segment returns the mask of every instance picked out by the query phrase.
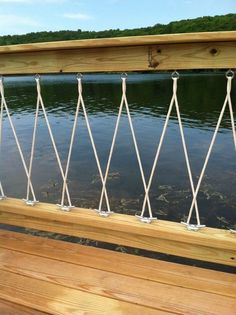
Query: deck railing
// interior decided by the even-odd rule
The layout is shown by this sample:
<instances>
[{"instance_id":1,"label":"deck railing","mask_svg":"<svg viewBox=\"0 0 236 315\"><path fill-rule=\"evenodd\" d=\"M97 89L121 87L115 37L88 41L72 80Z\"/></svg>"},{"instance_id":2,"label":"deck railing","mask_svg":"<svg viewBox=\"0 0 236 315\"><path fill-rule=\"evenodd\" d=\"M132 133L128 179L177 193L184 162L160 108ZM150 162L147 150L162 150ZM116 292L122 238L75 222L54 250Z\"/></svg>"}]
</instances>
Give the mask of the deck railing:
<instances>
[{"instance_id":1,"label":"deck railing","mask_svg":"<svg viewBox=\"0 0 236 315\"><path fill-rule=\"evenodd\" d=\"M0 72L2 76L21 74L36 74L37 96L37 104L31 154L32 158L28 166L16 134L4 94L4 83L2 78L0 83L1 103L1 113L6 109L21 157L28 181L26 202L11 198L3 199L0 203L0 222L11 225L20 226L90 238L103 241L107 241L124 245L148 249L170 254L199 259L204 256L204 260L236 266L235 230L230 231L207 228L202 229L196 233L192 233L188 230L198 230L202 227L197 207L197 191L199 187L194 188L177 98L177 90L178 70L195 69L225 69L227 84L226 97L208 153L210 154L225 108L229 105L233 137L236 143L234 120L231 98L231 84L236 66L236 32L217 32L210 33L181 34L87 40L46 43L6 46L0 47ZM120 115L124 106L127 113L144 186L145 196L144 207L147 201L148 211L145 216L145 206L140 214L141 221L150 222L154 219L149 202L148 193L149 181L143 175L141 161L126 97L126 77L122 74L122 98L106 173L102 173L85 106L83 100L81 76L77 76L78 86L78 100L75 123L80 109L83 110L103 186L102 193L107 201L108 211L101 210L101 202L98 208L99 215L91 210L78 208L69 209L73 206L70 201L67 179L69 164L70 152L69 152L66 170L62 168L59 155L47 115L40 89L40 79L39 74L50 73L120 72L138 71L155 72L161 70L168 70L172 71L173 93L167 118L156 154L157 160L165 132L166 125L172 108L176 107L178 119L189 177L193 195L193 201L187 222L187 229L183 225L172 222L158 220L149 225L142 224L134 217L118 214L113 214L107 218L105 224L103 216L111 213L105 185ZM36 203L31 178L34 144L38 113L42 108L61 172L63 187L63 201L59 206L42 203ZM197 218L197 224L192 225L190 221L192 213L194 206ZM207 155L201 176L203 177L209 156ZM64 202L66 193L69 203L66 207ZM70 150L72 148L74 136L72 131ZM33 195L32 201L28 198L30 190ZM4 184L1 197L4 197ZM70 212L64 212L60 210L70 210Z\"/></svg>"}]
</instances>

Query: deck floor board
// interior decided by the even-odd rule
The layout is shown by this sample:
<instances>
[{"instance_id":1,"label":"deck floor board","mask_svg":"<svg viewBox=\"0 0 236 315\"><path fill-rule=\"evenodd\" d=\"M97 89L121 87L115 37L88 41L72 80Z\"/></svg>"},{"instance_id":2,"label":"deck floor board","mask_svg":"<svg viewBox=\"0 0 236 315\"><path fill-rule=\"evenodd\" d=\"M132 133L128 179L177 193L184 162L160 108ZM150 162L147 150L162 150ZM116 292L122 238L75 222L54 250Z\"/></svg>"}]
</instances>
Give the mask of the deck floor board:
<instances>
[{"instance_id":1,"label":"deck floor board","mask_svg":"<svg viewBox=\"0 0 236 315\"><path fill-rule=\"evenodd\" d=\"M51 314L161 314L231 315L236 308L236 275L166 262L90 247L2 230L0 234L0 298L18 304Z\"/></svg>"},{"instance_id":2,"label":"deck floor board","mask_svg":"<svg viewBox=\"0 0 236 315\"><path fill-rule=\"evenodd\" d=\"M4 300L0 299L0 314L5 315L48 315L48 313L43 312L35 310L31 308L22 306L22 305L17 304Z\"/></svg>"}]
</instances>

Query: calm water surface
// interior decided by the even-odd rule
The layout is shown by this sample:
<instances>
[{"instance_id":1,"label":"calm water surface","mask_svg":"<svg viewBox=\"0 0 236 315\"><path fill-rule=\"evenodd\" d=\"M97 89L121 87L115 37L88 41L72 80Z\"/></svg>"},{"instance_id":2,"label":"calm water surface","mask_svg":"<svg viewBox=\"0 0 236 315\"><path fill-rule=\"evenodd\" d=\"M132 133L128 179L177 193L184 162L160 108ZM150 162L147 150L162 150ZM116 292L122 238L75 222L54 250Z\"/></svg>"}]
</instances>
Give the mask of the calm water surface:
<instances>
[{"instance_id":1,"label":"calm water surface","mask_svg":"<svg viewBox=\"0 0 236 315\"><path fill-rule=\"evenodd\" d=\"M192 74L182 74L178 82L178 96L189 155L195 183L201 170L225 96L226 84L224 73L216 73ZM202 183L198 199L202 222L210 226L226 228L235 227L236 217L236 154L233 144L229 115L227 110ZM127 96L146 177L149 175L172 93L172 81L169 74L129 74L127 84ZM191 193L175 111L173 111L169 124L158 165L150 192L151 201L154 213L158 218L179 221L186 217L191 203ZM143 198L143 187L125 110L122 116L107 185L112 209L116 212L134 214L141 209ZM104 171L107 160L121 97L120 74L98 75L84 75L83 80L83 94L100 160ZM56 76L42 76L42 93L59 152L65 166L77 99L77 88L75 75L58 75ZM73 204L83 207L97 208L101 189L101 184L83 115L80 115L78 124L69 175L69 184ZM27 162L29 158L36 101L36 89L33 77L12 77L5 79L5 94ZM41 113L39 120L33 174L33 182L37 197L41 201L56 203L60 200L62 184L61 177L44 119ZM1 162L1 177L6 195L21 198L25 197L26 189L26 179L8 120L4 116L4 123ZM236 82L234 82L232 92L233 103L236 107Z\"/></svg>"}]
</instances>

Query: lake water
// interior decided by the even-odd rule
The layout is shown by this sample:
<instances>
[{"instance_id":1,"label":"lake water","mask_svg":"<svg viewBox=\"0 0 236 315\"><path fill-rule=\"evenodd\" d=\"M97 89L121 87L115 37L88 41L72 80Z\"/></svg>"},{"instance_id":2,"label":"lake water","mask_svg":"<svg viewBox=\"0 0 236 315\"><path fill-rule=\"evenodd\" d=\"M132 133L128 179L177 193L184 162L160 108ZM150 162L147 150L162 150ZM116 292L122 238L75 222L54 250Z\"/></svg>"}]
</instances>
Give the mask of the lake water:
<instances>
[{"instance_id":1,"label":"lake water","mask_svg":"<svg viewBox=\"0 0 236 315\"><path fill-rule=\"evenodd\" d=\"M224 73L182 73L178 82L178 97L187 145L195 184L200 173L226 93L226 79ZM236 154L233 144L229 113L227 108L199 193L198 200L202 222L208 226L224 228L235 228L236 216ZM172 93L172 82L170 74L129 74L127 81L127 95L145 173L148 179ZM191 192L175 110L171 116L156 172L150 192L150 198L154 214L159 218L178 222L186 217L191 203ZM144 193L143 187L125 110L122 117L110 170L107 187L112 210L121 213L134 214L141 210ZM102 167L105 169L121 97L121 82L119 74L95 74L83 76L83 94ZM77 99L77 86L76 77L71 75L41 76L42 93L50 122L63 165L65 166ZM69 185L73 204L82 207L97 209L101 190L101 185L83 114L79 118L69 174ZM5 94L27 163L29 159L36 101L36 91L34 77L5 77ZM40 113L33 170L33 182L38 201L56 203L60 201L62 182L59 170L42 113ZM8 121L4 115L3 138L1 160L1 177L5 194L12 197L24 198L26 193L26 178ZM231 89L234 108L236 107L236 81Z\"/></svg>"}]
</instances>

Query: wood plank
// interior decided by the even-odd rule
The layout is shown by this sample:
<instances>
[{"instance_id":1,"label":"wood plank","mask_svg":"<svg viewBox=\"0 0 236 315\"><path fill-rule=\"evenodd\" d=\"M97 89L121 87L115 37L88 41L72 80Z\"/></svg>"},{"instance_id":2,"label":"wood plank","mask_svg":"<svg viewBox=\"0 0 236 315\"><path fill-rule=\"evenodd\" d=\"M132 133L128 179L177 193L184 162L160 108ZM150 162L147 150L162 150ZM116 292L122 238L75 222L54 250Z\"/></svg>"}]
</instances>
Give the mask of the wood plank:
<instances>
[{"instance_id":1,"label":"wood plank","mask_svg":"<svg viewBox=\"0 0 236 315\"><path fill-rule=\"evenodd\" d=\"M108 315L114 314L115 315L129 315L145 314L149 315L160 314L160 315L173 314L167 310L165 311L157 311L153 309L101 296L66 287L49 282L27 277L17 274L0 270L0 298L29 307L52 314L71 315L79 314ZM48 266L52 269L52 266Z\"/></svg>"},{"instance_id":2,"label":"wood plank","mask_svg":"<svg viewBox=\"0 0 236 315\"><path fill-rule=\"evenodd\" d=\"M215 294L211 294L196 287L197 291L181 287L179 284L173 285L164 284L158 281L151 280L138 279L131 276L126 276L114 273L64 262L32 255L4 249L0 255L0 270L6 271L19 274L28 277L46 281L82 291L132 303L149 307L156 308L157 302L165 301L164 297L167 292L176 298L176 308L179 308L182 303L186 304L189 299L204 300L210 299L211 301L216 299ZM228 283L228 291L232 290L233 299L236 303L235 294L235 286L230 285L233 281L233 276L230 283ZM227 294L222 291L223 295L218 294L220 300L223 305L227 305L228 298L224 299ZM114 262L111 251L109 264L114 264ZM205 277L206 287L211 284ZM191 280L191 275L188 275L190 282ZM169 299L168 293L165 299Z\"/></svg>"},{"instance_id":3,"label":"wood plank","mask_svg":"<svg viewBox=\"0 0 236 315\"><path fill-rule=\"evenodd\" d=\"M74 236L83 237L106 242L145 249L190 258L229 265L236 266L236 239L235 235L226 230L207 228L197 232L188 231L184 226L179 223L160 220L149 225L139 222L135 217L121 214L114 214L107 218L100 217L97 213L88 209L75 208L69 213L58 210L57 206L52 204L40 203L32 207L26 205L22 200L14 199L7 199L0 202L0 223L33 228L40 230L65 234ZM107 224L103 224L106 220Z\"/></svg>"},{"instance_id":4,"label":"wood plank","mask_svg":"<svg viewBox=\"0 0 236 315\"><path fill-rule=\"evenodd\" d=\"M28 291L33 293L35 301L33 307L38 309L38 298L34 296L39 295L44 300L46 300L45 306L48 305L48 298L52 298L54 302L59 299L63 309L75 299L77 304L76 309L81 309L81 300L87 300L82 310L89 305L92 309L99 309L101 307L106 310L110 309L110 314L116 314L117 307L116 303L125 303L130 306L133 315L138 307L142 307L149 308L171 313L184 314L225 314L232 315L232 311L236 308L236 299L234 298L168 285L152 281L143 280L134 278L87 268L83 268L70 264L25 254L16 253L4 250L3 255L3 264L0 265L0 286L1 290L0 295L6 298L5 293L12 286L11 296L12 295L17 297L22 294L28 296ZM100 300L105 297L109 300Z\"/></svg>"},{"instance_id":5,"label":"wood plank","mask_svg":"<svg viewBox=\"0 0 236 315\"><path fill-rule=\"evenodd\" d=\"M225 31L221 32L204 32L173 34L156 35L136 36L109 38L96 39L74 40L61 41L38 43L21 44L4 46L0 46L0 53L29 52L35 51L60 50L68 49L87 48L115 47L134 46L153 45L166 44L185 43L212 42L228 42L236 40L236 31Z\"/></svg>"},{"instance_id":6,"label":"wood plank","mask_svg":"<svg viewBox=\"0 0 236 315\"><path fill-rule=\"evenodd\" d=\"M170 70L174 69L178 70L185 69L224 69L235 68L235 62L233 62L234 57L236 53L236 42L225 42L221 43L215 42L208 43L201 43L179 44L166 44L154 46L150 49L150 56L151 54L150 62L156 70Z\"/></svg>"},{"instance_id":7,"label":"wood plank","mask_svg":"<svg viewBox=\"0 0 236 315\"><path fill-rule=\"evenodd\" d=\"M135 278L149 280L185 288L188 288L227 296L236 297L236 275L177 264L120 253L102 249L84 246L67 242L59 241L12 232L0 230L0 248L3 253L5 248L16 252L30 254L35 256L39 256L65 262L76 265L80 268L84 266L110 272ZM4 261L1 257L1 264L5 266L7 261L5 256ZM13 262L19 264L19 261ZM55 267L58 264L54 263Z\"/></svg>"},{"instance_id":8,"label":"wood plank","mask_svg":"<svg viewBox=\"0 0 236 315\"><path fill-rule=\"evenodd\" d=\"M149 65L150 63L148 58L149 54L148 48L144 46L138 46L136 47L100 48L64 50L59 50L21 53L3 54L0 55L0 59L1 75L11 74L61 73L86 72L133 71L137 70L150 70Z\"/></svg>"},{"instance_id":9,"label":"wood plank","mask_svg":"<svg viewBox=\"0 0 236 315\"><path fill-rule=\"evenodd\" d=\"M8 301L0 299L0 314L5 315L47 315L48 313L43 312L32 309L33 308L24 307L18 304L12 303Z\"/></svg>"},{"instance_id":10,"label":"wood plank","mask_svg":"<svg viewBox=\"0 0 236 315\"><path fill-rule=\"evenodd\" d=\"M164 37L134 37L126 39L121 38L102 40L67 42L46 43L3 47L0 47L0 66L2 75L17 74L58 73L89 72L107 72L173 70L188 69L213 69L218 68L223 69L236 68L236 62L235 58L236 50L236 31L229 34L222 34L217 37L217 34L195 35L191 34L187 35L180 34Z\"/></svg>"},{"instance_id":11,"label":"wood plank","mask_svg":"<svg viewBox=\"0 0 236 315\"><path fill-rule=\"evenodd\" d=\"M132 303L149 307L156 308L157 302L160 298L160 290L163 290L163 285L157 284L154 282L130 277L81 266L78 266L60 261L55 262L53 259L48 259L32 255L19 253L8 250L2 250L0 257L0 270L14 273L31 278L42 280L61 285L62 286L86 292ZM165 286L165 290L173 291L173 296L179 293L179 287L173 290L171 286Z\"/></svg>"}]
</instances>

